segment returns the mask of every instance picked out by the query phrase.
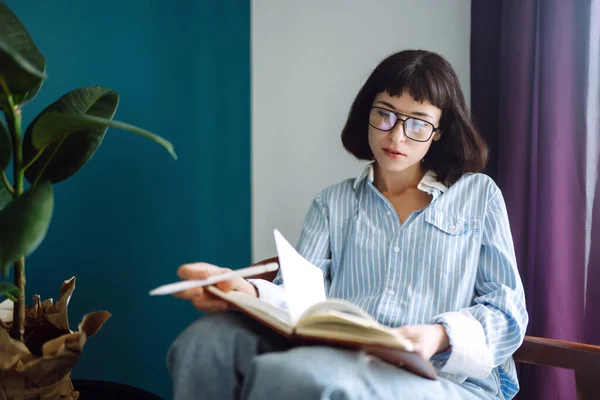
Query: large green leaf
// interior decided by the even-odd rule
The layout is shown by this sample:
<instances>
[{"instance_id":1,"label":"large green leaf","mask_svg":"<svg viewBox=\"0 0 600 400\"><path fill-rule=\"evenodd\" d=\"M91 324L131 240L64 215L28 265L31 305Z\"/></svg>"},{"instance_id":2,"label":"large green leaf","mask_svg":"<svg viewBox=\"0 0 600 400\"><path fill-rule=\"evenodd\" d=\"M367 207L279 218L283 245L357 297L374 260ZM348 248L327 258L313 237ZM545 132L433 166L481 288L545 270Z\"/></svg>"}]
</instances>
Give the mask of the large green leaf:
<instances>
[{"instance_id":1,"label":"large green leaf","mask_svg":"<svg viewBox=\"0 0 600 400\"><path fill-rule=\"evenodd\" d=\"M102 118L86 115L48 114L38 122L40 123L34 130L33 136L34 146L41 147L50 141L67 134L80 131L94 127L117 128L135 133L145 137L157 143L167 150L174 159L178 158L171 143L163 138L151 132L123 122L110 120Z\"/></svg>"},{"instance_id":2,"label":"large green leaf","mask_svg":"<svg viewBox=\"0 0 600 400\"><path fill-rule=\"evenodd\" d=\"M1 119L0 122L0 172L4 171L9 165L12 158L12 142L11 137L5 125Z\"/></svg>"},{"instance_id":3,"label":"large green leaf","mask_svg":"<svg viewBox=\"0 0 600 400\"><path fill-rule=\"evenodd\" d=\"M44 57L35 45L28 32L21 22L5 3L0 0L0 79L5 82L16 104L23 104L35 97L45 79L46 61ZM0 104L6 104L6 96L0 90Z\"/></svg>"},{"instance_id":4,"label":"large green leaf","mask_svg":"<svg viewBox=\"0 0 600 400\"><path fill-rule=\"evenodd\" d=\"M5 277L7 274L9 265L22 257L27 256L37 249L44 238L48 229L52 215L54 200L52 186L49 182L45 181L32 187L0 211L0 269L4 270Z\"/></svg>"},{"instance_id":5,"label":"large green leaf","mask_svg":"<svg viewBox=\"0 0 600 400\"><path fill-rule=\"evenodd\" d=\"M0 296L3 296L10 299L15 302L17 301L17 300L16 296L20 293L19 289L14 285L8 282L6 282L2 281L1 283L0 281Z\"/></svg>"},{"instance_id":6,"label":"large green leaf","mask_svg":"<svg viewBox=\"0 0 600 400\"><path fill-rule=\"evenodd\" d=\"M12 193L10 193L2 182L0 182L0 210L1 210L5 207L11 202L13 198Z\"/></svg>"},{"instance_id":7,"label":"large green leaf","mask_svg":"<svg viewBox=\"0 0 600 400\"><path fill-rule=\"evenodd\" d=\"M25 135L23 153L26 164L34 158L38 151L42 150L42 154L25 173L26 178L31 182L35 182L38 178L42 180L49 180L55 183L68 178L83 166L92 156L101 142L107 129L111 127L122 129L141 135L154 141L169 151L174 158L177 158L171 143L153 133L128 124L111 120L118 102L118 96L116 92L106 89L95 87L86 87L74 91L64 96L45 110L30 124Z\"/></svg>"},{"instance_id":8,"label":"large green leaf","mask_svg":"<svg viewBox=\"0 0 600 400\"><path fill-rule=\"evenodd\" d=\"M50 181L56 183L68 178L86 164L93 155L103 140L107 127L93 128L80 130L78 135L65 135L44 148L42 153L25 172L25 176L29 182L34 182L38 179ZM119 101L119 94L112 90L100 87L83 87L67 93L44 109L27 128L23 143L23 156L25 164L29 164L44 145L36 146L37 142L34 138L40 135L40 128L44 133L48 132L47 124L44 120L47 115L58 113L62 115L89 115L111 119L116 111ZM53 132L59 127L53 127Z\"/></svg>"}]
</instances>

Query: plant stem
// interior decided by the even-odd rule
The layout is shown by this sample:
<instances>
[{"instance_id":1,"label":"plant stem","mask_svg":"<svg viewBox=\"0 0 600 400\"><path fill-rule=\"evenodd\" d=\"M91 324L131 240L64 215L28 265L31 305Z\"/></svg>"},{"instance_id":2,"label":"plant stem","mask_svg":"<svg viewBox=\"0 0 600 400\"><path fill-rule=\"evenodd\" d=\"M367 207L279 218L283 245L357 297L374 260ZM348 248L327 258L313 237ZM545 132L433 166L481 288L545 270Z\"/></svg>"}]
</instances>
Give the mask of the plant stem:
<instances>
[{"instance_id":1,"label":"plant stem","mask_svg":"<svg viewBox=\"0 0 600 400\"><path fill-rule=\"evenodd\" d=\"M3 183L8 191L12 194L13 192L14 194L14 190L6 175L5 171L2 171L1 175Z\"/></svg>"},{"instance_id":2,"label":"plant stem","mask_svg":"<svg viewBox=\"0 0 600 400\"><path fill-rule=\"evenodd\" d=\"M0 79L0 87L5 94L8 102L9 110L5 110L9 129L12 135L13 151L13 171L14 175L13 186L13 200L24 193L24 173L22 153L22 114L19 106L15 105L9 89L4 80ZM14 283L20 292L17 296L17 300L14 305L13 322L11 336L15 339L23 342L24 336L25 310L25 261L24 257L14 263Z\"/></svg>"},{"instance_id":3,"label":"plant stem","mask_svg":"<svg viewBox=\"0 0 600 400\"><path fill-rule=\"evenodd\" d=\"M16 296L18 301L14 303L13 319L13 323L11 335L14 339L23 342L24 338L25 310L25 259L23 257L14 263L14 284L18 287L20 292Z\"/></svg>"},{"instance_id":4,"label":"plant stem","mask_svg":"<svg viewBox=\"0 0 600 400\"><path fill-rule=\"evenodd\" d=\"M13 166L14 178L13 183L14 187L13 198L16 198L22 194L24 190L24 173L22 151L22 142L21 138L22 134L22 116L20 107L12 105L13 136L13 153L14 159ZM25 309L25 285L26 281L25 268L25 259L23 257L14 263L14 284L19 289L13 315L13 329L12 336L17 340L23 342L24 338Z\"/></svg>"}]
</instances>

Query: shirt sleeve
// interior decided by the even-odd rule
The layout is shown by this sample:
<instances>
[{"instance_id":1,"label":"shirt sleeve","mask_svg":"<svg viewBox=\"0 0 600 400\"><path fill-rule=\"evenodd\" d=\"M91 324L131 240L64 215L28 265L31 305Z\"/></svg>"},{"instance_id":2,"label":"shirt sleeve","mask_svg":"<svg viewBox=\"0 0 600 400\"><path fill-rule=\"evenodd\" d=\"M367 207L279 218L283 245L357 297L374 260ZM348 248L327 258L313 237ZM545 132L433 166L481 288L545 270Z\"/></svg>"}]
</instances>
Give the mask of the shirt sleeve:
<instances>
[{"instance_id":1,"label":"shirt sleeve","mask_svg":"<svg viewBox=\"0 0 600 400\"><path fill-rule=\"evenodd\" d=\"M468 377L485 378L498 366L509 359L523 342L528 321L523 287L517 266L506 207L501 193L498 188L488 204L483 223L482 243L475 285L475 295L473 306L454 312L447 312L434 317L432 323L440 323L445 327L450 343L450 350L433 358L432 363L437 364L442 375L450 375L456 380L463 381Z\"/></svg>"},{"instance_id":2,"label":"shirt sleeve","mask_svg":"<svg viewBox=\"0 0 600 400\"><path fill-rule=\"evenodd\" d=\"M326 208L323 201L321 192L314 199L305 218L299 241L296 247L297 250L303 257L323 271L326 293L330 285L329 273L331 264L331 258L329 234L329 220ZM282 287L283 284L280 271L272 283L264 280L248 279L257 289L260 299L270 303L281 308L287 308L285 300L285 294Z\"/></svg>"}]
</instances>

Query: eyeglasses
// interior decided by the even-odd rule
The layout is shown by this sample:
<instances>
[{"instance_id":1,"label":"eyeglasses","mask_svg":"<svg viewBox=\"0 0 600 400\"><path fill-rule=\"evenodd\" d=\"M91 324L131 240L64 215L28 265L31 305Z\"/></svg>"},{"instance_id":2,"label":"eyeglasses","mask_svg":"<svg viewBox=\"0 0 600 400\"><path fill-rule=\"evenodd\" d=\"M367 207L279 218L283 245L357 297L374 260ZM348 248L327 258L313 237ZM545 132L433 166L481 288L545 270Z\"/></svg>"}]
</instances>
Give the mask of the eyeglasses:
<instances>
[{"instance_id":1,"label":"eyeglasses","mask_svg":"<svg viewBox=\"0 0 600 400\"><path fill-rule=\"evenodd\" d=\"M387 132L393 130L399 122L402 122L405 136L414 141L421 142L427 142L435 132L439 131L439 127L437 128L432 124L430 122L400 114L380 107L372 107L369 117L369 125L376 129ZM401 116L406 118L402 120Z\"/></svg>"}]
</instances>

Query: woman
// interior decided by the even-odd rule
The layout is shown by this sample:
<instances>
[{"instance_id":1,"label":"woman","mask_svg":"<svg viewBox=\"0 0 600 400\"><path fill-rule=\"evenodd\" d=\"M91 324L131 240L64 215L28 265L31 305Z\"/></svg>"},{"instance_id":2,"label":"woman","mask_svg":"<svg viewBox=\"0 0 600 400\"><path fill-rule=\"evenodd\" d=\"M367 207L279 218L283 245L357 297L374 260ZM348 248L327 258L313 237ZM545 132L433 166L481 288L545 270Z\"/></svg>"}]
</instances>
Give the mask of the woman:
<instances>
[{"instance_id":1,"label":"woman","mask_svg":"<svg viewBox=\"0 0 600 400\"><path fill-rule=\"evenodd\" d=\"M168 357L176 399L214 398L275 399L510 399L519 391L512 356L523 340L528 321L522 284L519 277L505 204L501 192L490 178L480 173L487 160L487 148L469 118L457 76L448 62L438 54L425 51L405 51L389 56L377 66L354 100L342 136L343 146L360 160L372 160L360 177L347 180L321 191L315 198L305 220L298 246L299 253L323 270L329 297L346 299L368 311L381 323L395 328L413 340L418 351L436 367L440 378L432 382L357 351L316 346L285 350L277 338L239 313L210 313L192 325L174 342ZM273 282L239 279L218 284L222 290L239 290L283 307L279 277ZM226 305L197 288L177 294L203 311L225 311ZM224 272L222 268L202 263L182 265L178 272L183 279L197 279Z\"/></svg>"}]
</instances>

